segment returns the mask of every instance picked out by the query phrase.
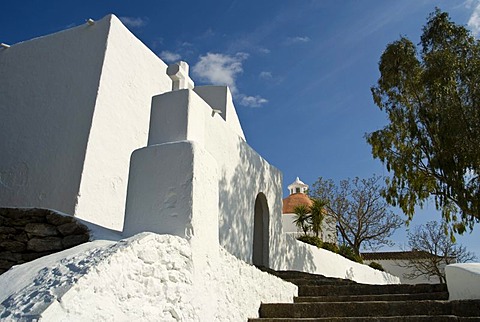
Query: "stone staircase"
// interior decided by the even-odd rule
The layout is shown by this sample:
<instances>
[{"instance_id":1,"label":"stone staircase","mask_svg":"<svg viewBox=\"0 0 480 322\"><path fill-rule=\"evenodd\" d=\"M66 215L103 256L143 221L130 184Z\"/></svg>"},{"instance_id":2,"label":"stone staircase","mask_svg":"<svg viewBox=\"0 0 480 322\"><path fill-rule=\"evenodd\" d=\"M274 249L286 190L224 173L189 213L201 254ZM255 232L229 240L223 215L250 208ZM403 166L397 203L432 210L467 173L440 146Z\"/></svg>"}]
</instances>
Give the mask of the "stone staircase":
<instances>
[{"instance_id":1,"label":"stone staircase","mask_svg":"<svg viewBox=\"0 0 480 322\"><path fill-rule=\"evenodd\" d=\"M368 321L462 321L480 321L480 300L448 301L448 293L446 285L442 284L394 285L374 285L358 284L352 281L293 271L273 271L269 269L260 268L269 273L275 275L298 286L298 297L294 298L294 303L262 303L259 312L260 318L251 318L248 322L317 321L347 321L351 322Z\"/></svg>"}]
</instances>

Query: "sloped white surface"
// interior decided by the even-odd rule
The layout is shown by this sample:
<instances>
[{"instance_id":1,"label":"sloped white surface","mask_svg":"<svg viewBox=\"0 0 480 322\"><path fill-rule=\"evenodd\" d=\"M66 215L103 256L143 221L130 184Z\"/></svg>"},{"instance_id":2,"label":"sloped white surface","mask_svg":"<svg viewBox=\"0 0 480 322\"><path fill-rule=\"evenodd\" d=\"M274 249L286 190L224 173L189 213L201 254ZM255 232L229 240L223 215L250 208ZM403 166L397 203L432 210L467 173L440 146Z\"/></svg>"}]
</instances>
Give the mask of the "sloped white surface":
<instances>
[{"instance_id":1,"label":"sloped white surface","mask_svg":"<svg viewBox=\"0 0 480 322\"><path fill-rule=\"evenodd\" d=\"M446 277L449 294L449 300L457 300L480 299L480 263L458 263L456 264L447 265L445 268Z\"/></svg>"},{"instance_id":2,"label":"sloped white surface","mask_svg":"<svg viewBox=\"0 0 480 322\"><path fill-rule=\"evenodd\" d=\"M257 316L260 302L277 301L291 301L297 290L296 286L264 273L232 256L224 250L220 250L220 261L212 263L202 273L205 279L202 283L194 282L194 271L191 248L187 240L175 236L143 233L118 242L110 241L94 241L14 268L0 276L0 319L7 321L38 318L43 321L200 321L199 317L207 315L214 316L216 321L238 321ZM217 311L204 313L198 297L206 293L215 295L209 300L216 304L209 308ZM206 284L210 290L202 289Z\"/></svg>"}]
</instances>

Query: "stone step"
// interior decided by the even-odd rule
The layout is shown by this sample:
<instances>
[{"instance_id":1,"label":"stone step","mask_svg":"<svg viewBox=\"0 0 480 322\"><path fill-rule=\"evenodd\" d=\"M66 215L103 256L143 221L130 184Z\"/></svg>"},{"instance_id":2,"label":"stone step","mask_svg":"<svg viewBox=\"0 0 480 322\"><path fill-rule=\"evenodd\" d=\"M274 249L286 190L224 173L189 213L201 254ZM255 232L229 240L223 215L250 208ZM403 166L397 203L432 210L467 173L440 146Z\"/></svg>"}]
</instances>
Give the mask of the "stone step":
<instances>
[{"instance_id":1,"label":"stone step","mask_svg":"<svg viewBox=\"0 0 480 322\"><path fill-rule=\"evenodd\" d=\"M414 322L418 321L425 322L448 322L452 321L467 322L480 321L480 317L459 317L452 315L440 315L434 316L418 315L413 316L394 316L372 317L342 317L310 318L251 318L247 321L252 322L323 322L327 321L336 322L384 322L382 321L391 322Z\"/></svg>"},{"instance_id":2,"label":"stone step","mask_svg":"<svg viewBox=\"0 0 480 322\"><path fill-rule=\"evenodd\" d=\"M305 285L309 285L313 286L318 285L348 285L357 284L356 282L348 280L335 280L328 278L281 278L283 279L298 286Z\"/></svg>"},{"instance_id":3,"label":"stone step","mask_svg":"<svg viewBox=\"0 0 480 322\"><path fill-rule=\"evenodd\" d=\"M411 300L409 301L418 300L448 300L449 295L448 292L432 292L430 293L402 294L388 294L366 295L354 295L332 296L322 296L300 297L295 297L294 300L295 303L317 302L345 302L382 301L404 301Z\"/></svg>"},{"instance_id":4,"label":"stone step","mask_svg":"<svg viewBox=\"0 0 480 322\"><path fill-rule=\"evenodd\" d=\"M299 286L298 296L302 297L309 296L327 296L360 295L398 294L411 294L424 293L443 292L447 292L446 284L422 284L410 285L406 284L388 285L378 285L356 284L350 285L333 285L313 286L303 285Z\"/></svg>"},{"instance_id":5,"label":"stone step","mask_svg":"<svg viewBox=\"0 0 480 322\"><path fill-rule=\"evenodd\" d=\"M268 268L262 267L256 267L263 271L288 281L293 283L294 280L298 280L302 282L306 280L309 281L319 281L332 282L335 284L344 284L342 283L351 284L356 284L356 282L349 280L339 278L331 277L327 277L323 275L303 272L297 271L276 271Z\"/></svg>"},{"instance_id":6,"label":"stone step","mask_svg":"<svg viewBox=\"0 0 480 322\"><path fill-rule=\"evenodd\" d=\"M360 302L331 302L309 303L269 304L262 304L259 312L261 318L309 318L332 317L375 317L400 316L417 316L421 315L432 316L439 316L452 315L462 317L480 317L480 300L448 301L436 301L426 300L424 301L382 301Z\"/></svg>"}]
</instances>

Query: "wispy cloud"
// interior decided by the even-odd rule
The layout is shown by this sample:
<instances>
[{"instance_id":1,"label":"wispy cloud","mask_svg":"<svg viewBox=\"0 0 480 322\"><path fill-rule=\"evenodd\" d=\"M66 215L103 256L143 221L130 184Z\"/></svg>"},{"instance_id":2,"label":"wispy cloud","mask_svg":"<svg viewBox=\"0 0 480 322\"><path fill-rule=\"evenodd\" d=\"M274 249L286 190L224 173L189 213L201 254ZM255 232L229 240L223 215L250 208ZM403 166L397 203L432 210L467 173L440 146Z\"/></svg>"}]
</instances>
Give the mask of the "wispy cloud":
<instances>
[{"instance_id":1,"label":"wispy cloud","mask_svg":"<svg viewBox=\"0 0 480 322\"><path fill-rule=\"evenodd\" d=\"M239 104L243 106L250 107L260 107L264 104L268 103L268 100L257 95L255 96L249 96L241 94L240 94L238 98L239 98Z\"/></svg>"},{"instance_id":2,"label":"wispy cloud","mask_svg":"<svg viewBox=\"0 0 480 322\"><path fill-rule=\"evenodd\" d=\"M131 17L124 16L119 18L122 22L122 23L129 27L134 28L142 27L146 25L148 22L148 18L135 17Z\"/></svg>"},{"instance_id":3,"label":"wispy cloud","mask_svg":"<svg viewBox=\"0 0 480 322\"><path fill-rule=\"evenodd\" d=\"M162 44L163 46L164 39L161 37L156 37L156 39L155 37L151 43L151 47L154 49L156 49L159 48Z\"/></svg>"},{"instance_id":4,"label":"wispy cloud","mask_svg":"<svg viewBox=\"0 0 480 322\"><path fill-rule=\"evenodd\" d=\"M202 39L210 38L216 35L215 31L213 29L209 28L202 33L202 34L197 37L197 38L201 40Z\"/></svg>"},{"instance_id":5,"label":"wispy cloud","mask_svg":"<svg viewBox=\"0 0 480 322\"><path fill-rule=\"evenodd\" d=\"M268 71L262 71L259 75L259 76L261 79L265 79L268 80L273 78L272 73Z\"/></svg>"},{"instance_id":6,"label":"wispy cloud","mask_svg":"<svg viewBox=\"0 0 480 322\"><path fill-rule=\"evenodd\" d=\"M170 51L165 50L161 52L160 51L159 57L166 62L171 63L179 61L181 59L181 55L178 54Z\"/></svg>"},{"instance_id":7,"label":"wispy cloud","mask_svg":"<svg viewBox=\"0 0 480 322\"><path fill-rule=\"evenodd\" d=\"M464 8L470 9L476 4L478 0L467 0L462 4L460 5L462 6L466 7Z\"/></svg>"},{"instance_id":8,"label":"wispy cloud","mask_svg":"<svg viewBox=\"0 0 480 322\"><path fill-rule=\"evenodd\" d=\"M297 36L295 37L289 37L285 40L285 44L287 45L291 45L301 43L306 43L310 41L310 38L307 36Z\"/></svg>"},{"instance_id":9,"label":"wispy cloud","mask_svg":"<svg viewBox=\"0 0 480 322\"><path fill-rule=\"evenodd\" d=\"M480 1L467 1L466 6L468 9L473 8L473 11L469 19L467 24L475 36L478 36L480 33Z\"/></svg>"},{"instance_id":10,"label":"wispy cloud","mask_svg":"<svg viewBox=\"0 0 480 322\"><path fill-rule=\"evenodd\" d=\"M237 99L240 105L251 107L259 107L269 101L259 96L251 96L239 93L236 82L238 77L243 71L243 62L250 56L243 52L239 52L233 55L217 53L208 53L205 55L200 57L199 61L193 66L192 71L193 75L199 78L203 81L218 85L227 85L236 99Z\"/></svg>"}]
</instances>

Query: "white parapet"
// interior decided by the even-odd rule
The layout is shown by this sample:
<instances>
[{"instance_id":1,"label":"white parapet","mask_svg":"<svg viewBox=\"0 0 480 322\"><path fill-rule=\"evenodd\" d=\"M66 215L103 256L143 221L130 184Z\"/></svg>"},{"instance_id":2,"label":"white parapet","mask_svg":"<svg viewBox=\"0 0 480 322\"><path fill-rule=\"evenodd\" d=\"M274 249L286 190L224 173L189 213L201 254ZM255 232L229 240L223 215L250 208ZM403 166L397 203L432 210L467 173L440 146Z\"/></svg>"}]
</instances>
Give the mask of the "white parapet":
<instances>
[{"instance_id":1,"label":"white parapet","mask_svg":"<svg viewBox=\"0 0 480 322\"><path fill-rule=\"evenodd\" d=\"M370 284L400 284L400 279L396 276L372 268L366 265L354 262L340 255L321 248L298 241L295 237L290 234L283 234L284 238L285 244L281 251L282 256L275 256L270 267L277 270L292 270L324 275L330 277L334 277L352 280L359 283Z\"/></svg>"},{"instance_id":2,"label":"white parapet","mask_svg":"<svg viewBox=\"0 0 480 322\"><path fill-rule=\"evenodd\" d=\"M445 270L449 295L449 300L479 299L480 299L480 263L458 263L445 266Z\"/></svg>"},{"instance_id":3,"label":"white parapet","mask_svg":"<svg viewBox=\"0 0 480 322\"><path fill-rule=\"evenodd\" d=\"M186 141L170 143L150 146L137 150L132 154L130 170L129 186L127 194L126 211L123 233L127 237L145 231L179 236L190 240L203 248L200 250L208 253L208 249L218 249L218 228L216 224L218 220L218 178L216 161L202 148L196 142Z\"/></svg>"},{"instance_id":4,"label":"white parapet","mask_svg":"<svg viewBox=\"0 0 480 322\"><path fill-rule=\"evenodd\" d=\"M185 140L194 141L203 146L204 141L205 115L211 111L211 107L196 94L192 91L187 89L177 90L178 91L169 92L159 95L153 97L152 102L148 141L148 145L152 145Z\"/></svg>"},{"instance_id":5,"label":"white parapet","mask_svg":"<svg viewBox=\"0 0 480 322\"><path fill-rule=\"evenodd\" d=\"M234 132L244 140L245 140L245 136L242 129L239 119L234 106L232 96L230 91L227 86L202 86L200 87L195 87L193 90L206 102L216 111L220 112L221 117L224 119L232 131Z\"/></svg>"}]
</instances>

